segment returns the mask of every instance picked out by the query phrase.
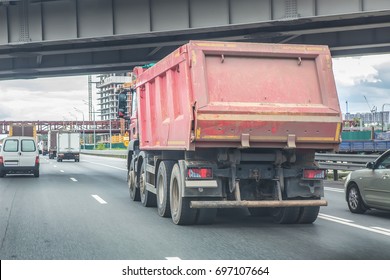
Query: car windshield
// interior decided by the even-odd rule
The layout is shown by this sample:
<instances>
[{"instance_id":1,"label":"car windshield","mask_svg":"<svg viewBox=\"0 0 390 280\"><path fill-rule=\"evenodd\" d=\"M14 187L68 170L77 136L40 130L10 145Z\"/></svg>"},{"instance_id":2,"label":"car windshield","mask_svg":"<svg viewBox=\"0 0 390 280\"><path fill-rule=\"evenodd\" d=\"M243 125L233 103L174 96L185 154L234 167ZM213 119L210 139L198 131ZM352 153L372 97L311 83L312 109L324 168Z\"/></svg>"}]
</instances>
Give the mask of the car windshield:
<instances>
[{"instance_id":1,"label":"car windshield","mask_svg":"<svg viewBox=\"0 0 390 280\"><path fill-rule=\"evenodd\" d=\"M6 152L17 152L18 150L18 145L19 141L16 139L10 139L5 141L3 151Z\"/></svg>"},{"instance_id":2,"label":"car windshield","mask_svg":"<svg viewBox=\"0 0 390 280\"><path fill-rule=\"evenodd\" d=\"M21 141L21 151L24 152L34 152L36 150L35 146L34 141L29 139L26 139Z\"/></svg>"},{"instance_id":3,"label":"car windshield","mask_svg":"<svg viewBox=\"0 0 390 280\"><path fill-rule=\"evenodd\" d=\"M388 155L381 159L379 161L377 167L378 165L378 169L390 169L390 154L388 154Z\"/></svg>"}]
</instances>

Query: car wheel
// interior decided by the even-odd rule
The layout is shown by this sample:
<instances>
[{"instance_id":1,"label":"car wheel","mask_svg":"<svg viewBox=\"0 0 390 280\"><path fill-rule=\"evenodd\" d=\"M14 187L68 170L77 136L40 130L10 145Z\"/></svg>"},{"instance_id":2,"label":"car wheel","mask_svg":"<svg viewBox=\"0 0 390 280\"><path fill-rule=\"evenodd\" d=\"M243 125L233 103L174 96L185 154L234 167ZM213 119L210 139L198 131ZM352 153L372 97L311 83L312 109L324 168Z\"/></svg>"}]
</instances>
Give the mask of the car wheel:
<instances>
[{"instance_id":1,"label":"car wheel","mask_svg":"<svg viewBox=\"0 0 390 280\"><path fill-rule=\"evenodd\" d=\"M362 214L366 212L367 209L364 204L362 200L361 195L358 188L356 184L352 184L348 189L347 194L347 200L348 206L351 212L354 213Z\"/></svg>"}]
</instances>

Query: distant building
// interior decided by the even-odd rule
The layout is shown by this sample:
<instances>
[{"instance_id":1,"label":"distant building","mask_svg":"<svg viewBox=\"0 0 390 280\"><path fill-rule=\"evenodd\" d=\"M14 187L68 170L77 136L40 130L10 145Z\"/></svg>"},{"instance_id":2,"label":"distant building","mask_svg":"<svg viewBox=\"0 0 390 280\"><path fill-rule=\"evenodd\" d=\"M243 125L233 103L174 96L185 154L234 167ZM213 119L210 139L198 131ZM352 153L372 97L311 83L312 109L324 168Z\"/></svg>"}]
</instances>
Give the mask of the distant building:
<instances>
[{"instance_id":1,"label":"distant building","mask_svg":"<svg viewBox=\"0 0 390 280\"><path fill-rule=\"evenodd\" d=\"M389 123L390 112L388 111L384 111L384 112L378 112L370 113L372 112L360 113L353 114L349 113L345 114L344 119L345 120L363 119L362 120L364 124L378 123L380 126L382 123L382 113L383 113L383 123L384 127L388 127Z\"/></svg>"},{"instance_id":2,"label":"distant building","mask_svg":"<svg viewBox=\"0 0 390 280\"><path fill-rule=\"evenodd\" d=\"M96 94L100 95L98 99L97 109L100 113L100 120L117 120L118 100L118 95L116 91L123 83L130 82L132 78L126 73L114 73L110 74L99 75L100 82L96 86L99 90Z\"/></svg>"},{"instance_id":3,"label":"distant building","mask_svg":"<svg viewBox=\"0 0 390 280\"><path fill-rule=\"evenodd\" d=\"M131 76L128 76L128 73L114 73L110 74L99 75L98 78L101 80L95 85L98 90L97 94L99 95L98 99L97 110L101 120L118 120L118 98L117 89L123 84L127 82L131 82L132 78ZM100 141L98 142L110 143L110 134L99 134Z\"/></svg>"}]
</instances>

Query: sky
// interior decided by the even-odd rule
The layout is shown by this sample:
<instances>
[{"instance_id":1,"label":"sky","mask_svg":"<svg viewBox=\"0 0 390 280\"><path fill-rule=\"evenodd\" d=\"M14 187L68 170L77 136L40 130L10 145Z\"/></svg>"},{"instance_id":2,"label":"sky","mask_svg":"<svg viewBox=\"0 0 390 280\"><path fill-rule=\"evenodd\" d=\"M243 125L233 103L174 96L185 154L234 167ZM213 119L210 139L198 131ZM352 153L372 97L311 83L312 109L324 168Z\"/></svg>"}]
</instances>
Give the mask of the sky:
<instances>
[{"instance_id":1,"label":"sky","mask_svg":"<svg viewBox=\"0 0 390 280\"><path fill-rule=\"evenodd\" d=\"M74 109L74 107L84 112L84 119L88 120L88 107L83 100L88 100L88 83L87 76L76 76L72 77L45 78L25 80L16 80L0 81L0 122L3 120L15 120L17 121L28 120L32 121L37 120L43 121L52 120L82 120L82 114ZM351 113L359 113L369 112L370 107L376 106L378 111L382 111L382 105L386 103L390 103L390 54L385 55L379 55L358 57L340 58L333 59L333 67L341 110L346 114L346 101L348 101L348 111ZM94 99L97 99L96 89L94 89ZM385 110L390 110L390 106L385 106ZM367 103L364 96L366 96L370 106Z\"/></svg>"},{"instance_id":2,"label":"sky","mask_svg":"<svg viewBox=\"0 0 390 280\"><path fill-rule=\"evenodd\" d=\"M390 104L390 54L386 54L384 55L376 55L359 57L339 58L333 60L333 67L341 110L346 114L346 101L348 101L348 113L361 113L368 112L375 106L378 112L380 112L384 103ZM390 105L385 105L384 110L390 111ZM364 95L368 100L364 99Z\"/></svg>"}]
</instances>

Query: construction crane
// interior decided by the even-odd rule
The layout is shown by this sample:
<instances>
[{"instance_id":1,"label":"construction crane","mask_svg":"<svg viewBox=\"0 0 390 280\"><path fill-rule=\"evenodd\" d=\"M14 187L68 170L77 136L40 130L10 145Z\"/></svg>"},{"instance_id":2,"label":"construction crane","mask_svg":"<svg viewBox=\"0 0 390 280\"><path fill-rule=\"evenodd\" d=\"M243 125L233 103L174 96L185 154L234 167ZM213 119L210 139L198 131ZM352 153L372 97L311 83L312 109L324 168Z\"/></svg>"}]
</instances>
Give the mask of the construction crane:
<instances>
[{"instance_id":1,"label":"construction crane","mask_svg":"<svg viewBox=\"0 0 390 280\"><path fill-rule=\"evenodd\" d=\"M377 108L378 107L374 106L371 107L365 95L364 97L366 101L368 106L369 106L370 112L374 114L375 113L377 112Z\"/></svg>"}]
</instances>

